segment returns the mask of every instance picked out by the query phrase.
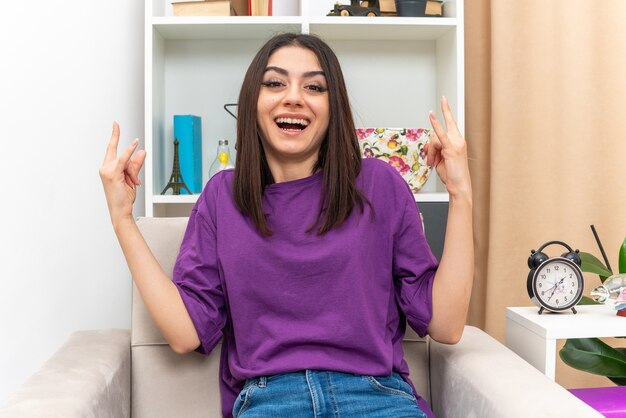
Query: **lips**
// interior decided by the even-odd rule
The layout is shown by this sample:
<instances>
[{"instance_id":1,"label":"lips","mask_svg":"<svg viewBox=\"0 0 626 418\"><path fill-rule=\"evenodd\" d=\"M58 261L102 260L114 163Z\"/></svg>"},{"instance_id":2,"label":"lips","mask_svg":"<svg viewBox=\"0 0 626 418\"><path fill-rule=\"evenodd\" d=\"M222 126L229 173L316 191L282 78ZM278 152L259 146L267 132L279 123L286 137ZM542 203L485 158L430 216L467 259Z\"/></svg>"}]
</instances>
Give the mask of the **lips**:
<instances>
[{"instance_id":1,"label":"lips","mask_svg":"<svg viewBox=\"0 0 626 418\"><path fill-rule=\"evenodd\" d=\"M301 118L279 117L275 119L275 122L279 128L284 130L291 131L301 131L305 129L310 123L309 119Z\"/></svg>"}]
</instances>

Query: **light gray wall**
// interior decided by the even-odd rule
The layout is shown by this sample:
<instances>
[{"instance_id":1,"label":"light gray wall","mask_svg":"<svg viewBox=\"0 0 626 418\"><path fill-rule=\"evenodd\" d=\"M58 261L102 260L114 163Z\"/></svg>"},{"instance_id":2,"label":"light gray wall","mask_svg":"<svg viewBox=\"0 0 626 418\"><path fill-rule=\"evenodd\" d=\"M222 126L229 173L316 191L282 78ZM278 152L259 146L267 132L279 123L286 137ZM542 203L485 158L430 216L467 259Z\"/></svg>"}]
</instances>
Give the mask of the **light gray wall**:
<instances>
[{"instance_id":1,"label":"light gray wall","mask_svg":"<svg viewBox=\"0 0 626 418\"><path fill-rule=\"evenodd\" d=\"M0 404L44 362L74 330L130 326L130 282L124 260L110 225L98 173L114 120L119 120L122 131L121 145L126 146L135 137L143 138L143 52L144 2L134 0L68 0L61 2L32 0L3 2L0 14L0 236ZM143 213L143 202L138 202L137 214Z\"/></svg>"}]
</instances>

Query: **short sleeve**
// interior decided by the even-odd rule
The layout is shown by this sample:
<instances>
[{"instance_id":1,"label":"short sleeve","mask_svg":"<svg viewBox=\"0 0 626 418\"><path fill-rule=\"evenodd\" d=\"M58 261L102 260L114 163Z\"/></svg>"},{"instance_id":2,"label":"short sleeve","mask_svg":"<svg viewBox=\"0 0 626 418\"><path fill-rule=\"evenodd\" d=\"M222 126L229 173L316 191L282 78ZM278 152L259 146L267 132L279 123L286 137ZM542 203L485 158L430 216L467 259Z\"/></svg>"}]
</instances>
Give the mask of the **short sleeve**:
<instances>
[{"instance_id":1,"label":"short sleeve","mask_svg":"<svg viewBox=\"0 0 626 418\"><path fill-rule=\"evenodd\" d=\"M401 204L404 208L403 215L394 239L394 251L393 270L396 292L396 299L410 326L423 338L427 333L427 328L432 317L432 287L438 264L426 240L422 226L419 210L410 189L406 185L402 193Z\"/></svg>"},{"instance_id":2,"label":"short sleeve","mask_svg":"<svg viewBox=\"0 0 626 418\"><path fill-rule=\"evenodd\" d=\"M205 194L203 194L191 213L188 224L173 271L173 282L177 286L183 301L195 327L201 343L196 351L207 354L213 349L222 336L222 330L226 321L226 314L225 299L220 277L217 256L215 225L208 211Z\"/></svg>"}]
</instances>

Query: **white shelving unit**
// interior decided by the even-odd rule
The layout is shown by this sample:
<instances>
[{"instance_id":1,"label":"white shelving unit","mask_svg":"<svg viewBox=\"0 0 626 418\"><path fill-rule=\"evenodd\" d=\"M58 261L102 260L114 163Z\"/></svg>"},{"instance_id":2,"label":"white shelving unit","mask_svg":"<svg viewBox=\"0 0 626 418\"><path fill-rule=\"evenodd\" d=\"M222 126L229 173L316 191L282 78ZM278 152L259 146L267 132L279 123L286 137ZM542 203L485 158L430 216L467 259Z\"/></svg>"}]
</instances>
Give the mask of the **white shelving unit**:
<instances>
[{"instance_id":1,"label":"white shelving unit","mask_svg":"<svg viewBox=\"0 0 626 418\"><path fill-rule=\"evenodd\" d=\"M145 148L148 153L145 165L146 216L187 216L198 195L160 196L171 174L173 154L173 114L192 114L201 116L204 184L220 138L228 139L233 149L235 140L236 121L224 111L223 104L236 102L244 74L254 54L269 37L282 32L316 33L329 43L339 57L345 77L357 127L429 127L428 112L433 109L441 118L440 101L442 94L448 98L462 133L464 128L464 71L463 0L447 0L444 5L445 17L439 18L375 17L329 17L325 15L333 6L334 1L280 0L297 2L298 16L173 17L171 11L171 0L147 0L145 32ZM449 199L445 189L434 173L421 192L416 195L416 202L445 202Z\"/></svg>"}]
</instances>

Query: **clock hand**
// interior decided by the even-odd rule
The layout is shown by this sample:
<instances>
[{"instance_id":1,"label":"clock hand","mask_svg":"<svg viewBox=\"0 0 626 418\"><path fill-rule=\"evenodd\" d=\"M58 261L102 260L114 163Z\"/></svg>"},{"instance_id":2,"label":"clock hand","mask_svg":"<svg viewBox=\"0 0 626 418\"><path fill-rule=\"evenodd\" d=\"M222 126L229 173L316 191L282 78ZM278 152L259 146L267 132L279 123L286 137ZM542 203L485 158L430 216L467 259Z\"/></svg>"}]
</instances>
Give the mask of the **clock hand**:
<instances>
[{"instance_id":1,"label":"clock hand","mask_svg":"<svg viewBox=\"0 0 626 418\"><path fill-rule=\"evenodd\" d=\"M551 295L548 297L548 301L550 301L551 297L553 296L558 286L559 285L555 284L552 291Z\"/></svg>"},{"instance_id":2,"label":"clock hand","mask_svg":"<svg viewBox=\"0 0 626 418\"><path fill-rule=\"evenodd\" d=\"M552 296L553 296L555 292L563 282L565 280L566 276L564 276L557 282L555 282L553 290L550 296L549 298L548 296L548 300L549 302Z\"/></svg>"}]
</instances>

